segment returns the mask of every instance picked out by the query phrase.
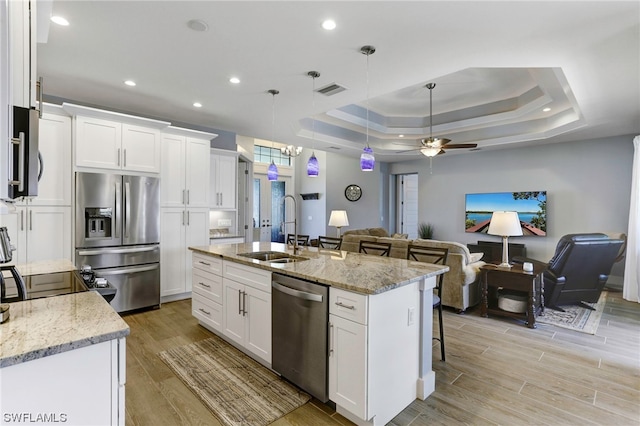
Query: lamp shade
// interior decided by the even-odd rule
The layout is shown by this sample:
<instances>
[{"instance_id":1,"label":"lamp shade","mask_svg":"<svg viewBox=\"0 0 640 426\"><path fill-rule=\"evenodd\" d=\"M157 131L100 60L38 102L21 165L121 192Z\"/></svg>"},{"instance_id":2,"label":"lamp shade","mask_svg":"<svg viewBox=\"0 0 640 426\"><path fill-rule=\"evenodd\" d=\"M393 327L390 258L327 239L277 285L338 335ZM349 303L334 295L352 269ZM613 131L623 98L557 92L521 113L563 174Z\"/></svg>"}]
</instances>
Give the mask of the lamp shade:
<instances>
[{"instance_id":1,"label":"lamp shade","mask_svg":"<svg viewBox=\"0 0 640 426\"><path fill-rule=\"evenodd\" d=\"M374 151L368 146L363 149L360 159L361 171L373 171L375 164L375 158L373 152Z\"/></svg>"},{"instance_id":2,"label":"lamp shade","mask_svg":"<svg viewBox=\"0 0 640 426\"><path fill-rule=\"evenodd\" d=\"M332 210L331 213L328 225L338 227L348 226L349 224L347 214L345 210Z\"/></svg>"},{"instance_id":3,"label":"lamp shade","mask_svg":"<svg viewBox=\"0 0 640 426\"><path fill-rule=\"evenodd\" d=\"M272 161L268 168L267 172L267 176L269 181L274 181L278 179L278 169L275 163Z\"/></svg>"},{"instance_id":4,"label":"lamp shade","mask_svg":"<svg viewBox=\"0 0 640 426\"><path fill-rule=\"evenodd\" d=\"M425 147L420 150L420 151L424 156L429 157L433 157L439 154L441 150L439 147Z\"/></svg>"},{"instance_id":5,"label":"lamp shade","mask_svg":"<svg viewBox=\"0 0 640 426\"><path fill-rule=\"evenodd\" d=\"M310 177L318 177L319 173L319 163L316 157L314 152L313 152L307 163L307 176Z\"/></svg>"},{"instance_id":6,"label":"lamp shade","mask_svg":"<svg viewBox=\"0 0 640 426\"><path fill-rule=\"evenodd\" d=\"M517 212L513 211L497 211L493 213L487 233L492 235L505 236L519 236L523 235L522 229Z\"/></svg>"}]
</instances>

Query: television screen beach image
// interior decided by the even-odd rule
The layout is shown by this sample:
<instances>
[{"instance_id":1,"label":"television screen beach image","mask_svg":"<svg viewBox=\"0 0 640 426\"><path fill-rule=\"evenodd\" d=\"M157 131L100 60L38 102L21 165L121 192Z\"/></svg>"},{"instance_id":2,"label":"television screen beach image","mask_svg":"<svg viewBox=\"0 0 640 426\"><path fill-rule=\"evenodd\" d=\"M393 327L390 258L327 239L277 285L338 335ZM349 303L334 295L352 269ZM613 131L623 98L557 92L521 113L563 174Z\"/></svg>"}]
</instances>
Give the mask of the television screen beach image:
<instances>
[{"instance_id":1,"label":"television screen beach image","mask_svg":"<svg viewBox=\"0 0 640 426\"><path fill-rule=\"evenodd\" d=\"M523 236L546 236L547 221L546 216L547 191L532 191L530 192L509 192L466 194L465 201L465 232L474 233L487 233L493 211L517 211L522 228Z\"/></svg>"}]
</instances>

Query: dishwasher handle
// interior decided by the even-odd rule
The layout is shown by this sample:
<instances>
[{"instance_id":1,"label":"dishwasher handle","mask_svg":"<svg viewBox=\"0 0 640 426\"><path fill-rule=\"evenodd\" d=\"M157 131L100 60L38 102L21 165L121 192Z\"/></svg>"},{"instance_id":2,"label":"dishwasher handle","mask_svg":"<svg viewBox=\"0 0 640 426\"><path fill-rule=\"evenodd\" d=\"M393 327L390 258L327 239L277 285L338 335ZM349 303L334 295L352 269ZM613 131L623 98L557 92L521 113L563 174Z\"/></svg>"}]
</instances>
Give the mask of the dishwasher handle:
<instances>
[{"instance_id":1,"label":"dishwasher handle","mask_svg":"<svg viewBox=\"0 0 640 426\"><path fill-rule=\"evenodd\" d=\"M323 302L323 296L318 294L312 293L291 288L276 281L272 281L272 287L277 290L281 292L300 299L307 300L315 302Z\"/></svg>"}]
</instances>

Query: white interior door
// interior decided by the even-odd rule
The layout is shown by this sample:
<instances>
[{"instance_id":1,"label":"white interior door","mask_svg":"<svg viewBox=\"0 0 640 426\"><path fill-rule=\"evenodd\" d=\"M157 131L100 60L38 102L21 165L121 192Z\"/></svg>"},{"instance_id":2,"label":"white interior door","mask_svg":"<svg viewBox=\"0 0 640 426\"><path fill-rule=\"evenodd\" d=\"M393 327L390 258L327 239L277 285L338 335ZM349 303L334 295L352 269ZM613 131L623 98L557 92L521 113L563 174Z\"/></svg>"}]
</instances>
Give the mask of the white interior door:
<instances>
[{"instance_id":1,"label":"white interior door","mask_svg":"<svg viewBox=\"0 0 640 426\"><path fill-rule=\"evenodd\" d=\"M405 175L399 175L397 181L398 186L397 191L397 204L398 208L397 217L398 221L396 229L401 233L407 233L409 239L413 239L417 238L418 220L418 174L407 174Z\"/></svg>"}]
</instances>

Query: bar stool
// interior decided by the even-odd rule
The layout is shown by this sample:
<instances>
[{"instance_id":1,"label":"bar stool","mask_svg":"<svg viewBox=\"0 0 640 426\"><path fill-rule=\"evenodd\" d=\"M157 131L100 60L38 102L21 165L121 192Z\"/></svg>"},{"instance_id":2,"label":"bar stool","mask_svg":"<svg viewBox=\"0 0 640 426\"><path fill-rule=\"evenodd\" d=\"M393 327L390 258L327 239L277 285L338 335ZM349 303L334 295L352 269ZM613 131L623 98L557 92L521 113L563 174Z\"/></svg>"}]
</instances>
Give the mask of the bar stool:
<instances>
[{"instance_id":1,"label":"bar stool","mask_svg":"<svg viewBox=\"0 0 640 426\"><path fill-rule=\"evenodd\" d=\"M329 249L340 250L342 241L342 238L340 237L318 236L318 246L321 248L327 248Z\"/></svg>"},{"instance_id":2,"label":"bar stool","mask_svg":"<svg viewBox=\"0 0 640 426\"><path fill-rule=\"evenodd\" d=\"M432 248L409 244L408 248L407 257L408 260L413 260L436 264L445 265L448 257L448 248ZM437 279L437 283L435 288L438 294L433 296L433 308L438 310L439 328L439 338L435 337L433 339L440 341L441 356L441 360L445 362L445 352L444 333L442 313L442 305L441 300L444 274L440 274Z\"/></svg>"},{"instance_id":3,"label":"bar stool","mask_svg":"<svg viewBox=\"0 0 640 426\"><path fill-rule=\"evenodd\" d=\"M389 257L391 247L391 243L378 242L370 241L362 241L362 239L359 243L359 252L366 254L374 254L376 251L380 251L380 256L384 256ZM374 251L374 253L370 253L366 250Z\"/></svg>"}]
</instances>

